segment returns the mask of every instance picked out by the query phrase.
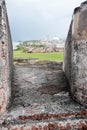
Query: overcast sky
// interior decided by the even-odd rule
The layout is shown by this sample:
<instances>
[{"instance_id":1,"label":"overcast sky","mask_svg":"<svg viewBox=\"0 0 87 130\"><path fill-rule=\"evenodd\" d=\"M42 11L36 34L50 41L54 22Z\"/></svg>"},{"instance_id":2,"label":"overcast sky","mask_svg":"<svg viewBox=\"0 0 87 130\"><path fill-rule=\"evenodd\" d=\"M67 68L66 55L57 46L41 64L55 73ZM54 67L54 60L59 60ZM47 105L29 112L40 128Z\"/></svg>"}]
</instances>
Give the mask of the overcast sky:
<instances>
[{"instance_id":1,"label":"overcast sky","mask_svg":"<svg viewBox=\"0 0 87 130\"><path fill-rule=\"evenodd\" d=\"M66 38L71 20L74 8L80 5L81 2L83 2L83 0L6 0L8 13L10 25L12 37L12 41L25 40L41 39L48 38L57 37L62 38Z\"/></svg>"}]
</instances>

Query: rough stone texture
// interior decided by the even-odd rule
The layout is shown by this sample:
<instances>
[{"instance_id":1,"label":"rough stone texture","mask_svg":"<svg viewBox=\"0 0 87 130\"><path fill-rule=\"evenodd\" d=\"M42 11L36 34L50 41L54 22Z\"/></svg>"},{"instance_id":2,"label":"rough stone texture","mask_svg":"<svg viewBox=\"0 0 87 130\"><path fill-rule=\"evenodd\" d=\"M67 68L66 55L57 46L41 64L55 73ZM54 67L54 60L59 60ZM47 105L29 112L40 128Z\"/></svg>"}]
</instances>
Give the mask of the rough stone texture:
<instances>
[{"instance_id":1,"label":"rough stone texture","mask_svg":"<svg viewBox=\"0 0 87 130\"><path fill-rule=\"evenodd\" d=\"M11 81L12 65L12 48L11 39L9 27L7 14L6 9L5 2L4 0L0 0L0 114L2 114L6 109L6 107L8 107L10 102L9 102L11 94Z\"/></svg>"},{"instance_id":2,"label":"rough stone texture","mask_svg":"<svg viewBox=\"0 0 87 130\"><path fill-rule=\"evenodd\" d=\"M54 123L49 121L47 122L42 122L44 121L37 123L34 122L33 124L31 123L32 124L26 123L25 125L23 124L20 125L20 124L13 126L15 125L7 125L6 127L6 125L2 127L2 125L0 130L87 130L87 122L85 121L79 120L81 121L75 120L71 123L70 121L66 122L62 122L54 121Z\"/></svg>"},{"instance_id":3,"label":"rough stone texture","mask_svg":"<svg viewBox=\"0 0 87 130\"><path fill-rule=\"evenodd\" d=\"M51 107L52 100L52 98L54 103L56 99L56 97L58 95L54 95L64 90L65 91L67 91L67 85L65 77L63 71L54 69L54 70L49 67L47 68L44 67L40 68L36 67L39 65L33 65L33 67L28 65L26 66L15 66L14 70L14 80L12 92L13 101L13 105L16 106L20 105L21 106L31 106L35 109L36 108L32 106L35 104L41 107L42 111L46 108L44 107L45 103L48 107ZM43 111L46 112L46 110ZM40 112L40 109L39 110Z\"/></svg>"},{"instance_id":4,"label":"rough stone texture","mask_svg":"<svg viewBox=\"0 0 87 130\"><path fill-rule=\"evenodd\" d=\"M70 28L66 42L65 47L65 55L64 66L64 70L70 86L70 91L73 99L77 101L81 104L87 107L87 1L83 3L82 3L80 7L77 7L74 11L73 18L71 23Z\"/></svg>"},{"instance_id":5,"label":"rough stone texture","mask_svg":"<svg viewBox=\"0 0 87 130\"><path fill-rule=\"evenodd\" d=\"M68 87L64 73L61 69L56 70L56 68L52 69L51 67L46 67L38 68L37 64L32 66L30 65L20 65L16 65L14 68L14 80L12 90L12 105L10 109L5 113L1 116L0 121L1 130L28 130L26 129L35 130L63 130L61 129L66 130L66 129L73 130L79 129L84 130L82 129L87 128L87 110L82 106L72 100L67 89Z\"/></svg>"}]
</instances>

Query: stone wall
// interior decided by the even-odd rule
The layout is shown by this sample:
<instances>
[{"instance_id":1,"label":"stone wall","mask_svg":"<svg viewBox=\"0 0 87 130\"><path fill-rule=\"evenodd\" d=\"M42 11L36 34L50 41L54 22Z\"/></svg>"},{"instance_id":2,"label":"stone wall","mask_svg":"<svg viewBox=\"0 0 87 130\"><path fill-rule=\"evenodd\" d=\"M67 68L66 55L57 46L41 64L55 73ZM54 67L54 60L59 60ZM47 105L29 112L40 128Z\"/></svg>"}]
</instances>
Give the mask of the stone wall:
<instances>
[{"instance_id":1,"label":"stone wall","mask_svg":"<svg viewBox=\"0 0 87 130\"><path fill-rule=\"evenodd\" d=\"M66 42L65 46L65 50L64 65L64 70L69 83L70 89L71 94L73 99L77 101L81 104L87 107L87 1L86 1L82 3L80 7L77 7L74 11L74 12L70 28Z\"/></svg>"},{"instance_id":2,"label":"stone wall","mask_svg":"<svg viewBox=\"0 0 87 130\"><path fill-rule=\"evenodd\" d=\"M6 109L7 106L8 108L10 103L11 89L11 81L12 75L11 77L12 73L12 46L10 32L9 26L7 13L6 8L5 2L4 0L0 0L0 114L2 114Z\"/></svg>"}]
</instances>

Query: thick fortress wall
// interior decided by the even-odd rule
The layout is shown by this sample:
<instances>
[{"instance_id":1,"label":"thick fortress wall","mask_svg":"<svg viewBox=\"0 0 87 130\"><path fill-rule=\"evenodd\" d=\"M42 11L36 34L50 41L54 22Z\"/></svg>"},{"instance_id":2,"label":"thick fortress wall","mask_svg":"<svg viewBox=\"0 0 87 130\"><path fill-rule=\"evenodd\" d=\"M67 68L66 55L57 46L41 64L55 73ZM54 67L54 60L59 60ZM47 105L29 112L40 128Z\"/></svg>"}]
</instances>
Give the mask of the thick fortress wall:
<instances>
[{"instance_id":1,"label":"thick fortress wall","mask_svg":"<svg viewBox=\"0 0 87 130\"><path fill-rule=\"evenodd\" d=\"M74 11L73 17L72 20L70 27L70 29L67 38L65 46L64 61L64 70L69 83L70 88L69 88L73 99L77 101L81 104L87 107L87 1L86 1L82 3L80 7L77 7Z\"/></svg>"},{"instance_id":2,"label":"thick fortress wall","mask_svg":"<svg viewBox=\"0 0 87 130\"><path fill-rule=\"evenodd\" d=\"M6 108L9 107L11 95L11 89L12 73L12 65L13 67L12 62L13 64L12 59L12 45L10 31L9 26L7 13L6 8L5 2L4 0L0 0L0 114L1 114L6 111Z\"/></svg>"}]
</instances>

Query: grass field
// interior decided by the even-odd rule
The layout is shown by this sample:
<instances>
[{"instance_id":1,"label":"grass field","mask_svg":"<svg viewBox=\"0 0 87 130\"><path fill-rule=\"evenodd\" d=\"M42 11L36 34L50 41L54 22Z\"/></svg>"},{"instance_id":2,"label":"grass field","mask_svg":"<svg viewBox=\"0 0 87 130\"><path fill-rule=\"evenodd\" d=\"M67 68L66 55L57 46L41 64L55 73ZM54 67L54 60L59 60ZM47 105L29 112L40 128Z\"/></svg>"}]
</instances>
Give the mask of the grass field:
<instances>
[{"instance_id":1,"label":"grass field","mask_svg":"<svg viewBox=\"0 0 87 130\"><path fill-rule=\"evenodd\" d=\"M44 60L57 61L63 61L63 52L59 52L55 53L57 52L53 53L24 53L21 51L14 51L13 54L14 58L38 58L40 60Z\"/></svg>"}]
</instances>

